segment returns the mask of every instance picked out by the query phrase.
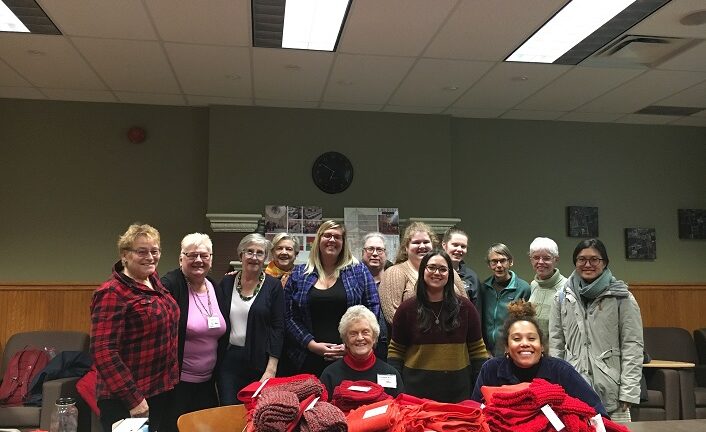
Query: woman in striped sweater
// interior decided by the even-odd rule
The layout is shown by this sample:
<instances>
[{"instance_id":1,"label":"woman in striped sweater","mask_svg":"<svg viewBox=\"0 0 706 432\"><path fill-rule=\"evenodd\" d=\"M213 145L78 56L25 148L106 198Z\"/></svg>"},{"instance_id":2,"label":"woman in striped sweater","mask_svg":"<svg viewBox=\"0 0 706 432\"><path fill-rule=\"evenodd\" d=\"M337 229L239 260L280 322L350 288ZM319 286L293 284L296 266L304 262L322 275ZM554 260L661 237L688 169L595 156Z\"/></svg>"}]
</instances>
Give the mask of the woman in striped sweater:
<instances>
[{"instance_id":1,"label":"woman in striped sweater","mask_svg":"<svg viewBox=\"0 0 706 432\"><path fill-rule=\"evenodd\" d=\"M457 402L469 399L479 370L488 357L482 337L479 315L476 309L468 299L455 293L451 259L446 252L440 249L434 249L421 260L416 288L416 297L404 301L396 311L392 325L392 338L388 351L388 362L401 373L407 393L441 402Z\"/></svg>"}]
</instances>

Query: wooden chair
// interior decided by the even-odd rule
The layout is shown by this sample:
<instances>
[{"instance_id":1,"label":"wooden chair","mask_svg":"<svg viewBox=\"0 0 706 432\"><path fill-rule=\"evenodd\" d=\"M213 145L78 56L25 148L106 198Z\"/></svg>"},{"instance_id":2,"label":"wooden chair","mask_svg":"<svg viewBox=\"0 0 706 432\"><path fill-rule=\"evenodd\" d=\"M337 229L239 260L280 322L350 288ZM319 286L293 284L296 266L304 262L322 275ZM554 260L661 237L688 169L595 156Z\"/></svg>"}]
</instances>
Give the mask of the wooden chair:
<instances>
[{"instance_id":1,"label":"wooden chair","mask_svg":"<svg viewBox=\"0 0 706 432\"><path fill-rule=\"evenodd\" d=\"M177 424L179 432L243 432L247 424L247 411L243 405L232 405L201 410L181 415L177 420Z\"/></svg>"}]
</instances>

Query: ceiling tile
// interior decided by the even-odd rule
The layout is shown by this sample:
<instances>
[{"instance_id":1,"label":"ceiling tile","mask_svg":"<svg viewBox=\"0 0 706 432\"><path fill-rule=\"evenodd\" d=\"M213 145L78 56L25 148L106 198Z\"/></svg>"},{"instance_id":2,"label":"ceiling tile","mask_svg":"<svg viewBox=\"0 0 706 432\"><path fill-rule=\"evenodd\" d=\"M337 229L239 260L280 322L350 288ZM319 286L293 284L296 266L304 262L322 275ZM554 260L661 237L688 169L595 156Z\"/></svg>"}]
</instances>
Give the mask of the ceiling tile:
<instances>
[{"instance_id":1,"label":"ceiling tile","mask_svg":"<svg viewBox=\"0 0 706 432\"><path fill-rule=\"evenodd\" d=\"M663 62L657 66L657 69L674 70L699 71L706 71L706 42L702 41L700 43L684 52L679 54L668 60ZM706 26L702 25L704 33L706 36Z\"/></svg>"},{"instance_id":2,"label":"ceiling tile","mask_svg":"<svg viewBox=\"0 0 706 432\"><path fill-rule=\"evenodd\" d=\"M362 111L378 111L383 107L379 103L378 105L370 104L352 104L329 102L325 102L320 105L320 108L327 109L339 110Z\"/></svg>"},{"instance_id":3,"label":"ceiling tile","mask_svg":"<svg viewBox=\"0 0 706 432\"><path fill-rule=\"evenodd\" d=\"M706 108L706 82L701 83L688 88L680 92L659 101L655 105L671 106L694 107L702 107Z\"/></svg>"},{"instance_id":4,"label":"ceiling tile","mask_svg":"<svg viewBox=\"0 0 706 432\"><path fill-rule=\"evenodd\" d=\"M464 109L458 108L451 108L445 111L445 113L450 114L455 117L478 118L499 118L506 110L495 109L471 108Z\"/></svg>"},{"instance_id":5,"label":"ceiling tile","mask_svg":"<svg viewBox=\"0 0 706 432\"><path fill-rule=\"evenodd\" d=\"M706 127L706 117L699 117L689 116L687 117L683 117L676 120L668 124L671 124L669 125L689 126Z\"/></svg>"},{"instance_id":6,"label":"ceiling tile","mask_svg":"<svg viewBox=\"0 0 706 432\"><path fill-rule=\"evenodd\" d=\"M250 0L218 0L198 1L176 0L148 0L147 5L158 32L162 40L179 42L236 46L251 46L251 29Z\"/></svg>"},{"instance_id":7,"label":"ceiling tile","mask_svg":"<svg viewBox=\"0 0 706 432\"><path fill-rule=\"evenodd\" d=\"M455 60L420 59L414 66L390 100L389 104L396 105L425 106L436 107L445 107L452 103L461 95L475 82L495 64L491 62L480 62Z\"/></svg>"},{"instance_id":8,"label":"ceiling tile","mask_svg":"<svg viewBox=\"0 0 706 432\"><path fill-rule=\"evenodd\" d=\"M0 57L27 80L37 87L84 89L105 89L105 87L88 65L66 38L58 36L36 35L30 35L26 37L22 35L5 33L0 35Z\"/></svg>"},{"instance_id":9,"label":"ceiling tile","mask_svg":"<svg viewBox=\"0 0 706 432\"><path fill-rule=\"evenodd\" d=\"M592 122L611 123L623 116L623 114L617 113L584 112L569 112L556 120L565 121Z\"/></svg>"},{"instance_id":10,"label":"ceiling tile","mask_svg":"<svg viewBox=\"0 0 706 432\"><path fill-rule=\"evenodd\" d=\"M58 89L44 89L43 91L49 99L56 100L78 101L91 102L117 102L116 97L111 92L102 90L80 90Z\"/></svg>"},{"instance_id":11,"label":"ceiling tile","mask_svg":"<svg viewBox=\"0 0 706 432\"><path fill-rule=\"evenodd\" d=\"M684 16L695 11L704 10L704 0L679 0L677 1L671 1L659 9L657 13L654 13L636 25L627 32L628 34L658 36L685 37L704 38L704 25L696 26L684 26L678 21Z\"/></svg>"},{"instance_id":12,"label":"ceiling tile","mask_svg":"<svg viewBox=\"0 0 706 432\"><path fill-rule=\"evenodd\" d=\"M644 72L640 69L609 69L582 67L576 67L546 86L519 104L516 108L530 110L543 110L570 111L582 105Z\"/></svg>"},{"instance_id":13,"label":"ceiling tile","mask_svg":"<svg viewBox=\"0 0 706 432\"><path fill-rule=\"evenodd\" d=\"M0 98L23 99L46 99L46 96L42 94L39 90L29 87L4 87L0 86Z\"/></svg>"},{"instance_id":14,"label":"ceiling tile","mask_svg":"<svg viewBox=\"0 0 706 432\"><path fill-rule=\"evenodd\" d=\"M254 92L256 99L288 100L305 101L319 101L335 54L328 52L318 52L284 49L260 48L253 48Z\"/></svg>"},{"instance_id":15,"label":"ceiling tile","mask_svg":"<svg viewBox=\"0 0 706 432\"><path fill-rule=\"evenodd\" d=\"M186 95L187 100L189 105L196 106L223 105L253 105L252 99L248 98L232 98L212 96Z\"/></svg>"},{"instance_id":16,"label":"ceiling tile","mask_svg":"<svg viewBox=\"0 0 706 432\"><path fill-rule=\"evenodd\" d=\"M403 78L408 72L414 60L414 58L353 55L339 54L336 59L323 100L327 102L335 102L371 104L381 104L385 103Z\"/></svg>"},{"instance_id":17,"label":"ceiling tile","mask_svg":"<svg viewBox=\"0 0 706 432\"><path fill-rule=\"evenodd\" d=\"M632 113L672 94L678 92L706 79L706 72L692 72L670 71L651 70L602 96L582 106L576 110L584 112L613 112Z\"/></svg>"},{"instance_id":18,"label":"ceiling tile","mask_svg":"<svg viewBox=\"0 0 706 432\"><path fill-rule=\"evenodd\" d=\"M439 114L445 109L442 107L415 106L406 106L386 105L383 111L388 112L404 113L419 114Z\"/></svg>"},{"instance_id":19,"label":"ceiling tile","mask_svg":"<svg viewBox=\"0 0 706 432\"><path fill-rule=\"evenodd\" d=\"M503 60L543 24L548 19L565 4L566 0L504 0L500 3L496 0L460 0L459 5L424 53L424 57L499 61Z\"/></svg>"},{"instance_id":20,"label":"ceiling tile","mask_svg":"<svg viewBox=\"0 0 706 432\"><path fill-rule=\"evenodd\" d=\"M155 93L176 93L180 92L172 71L161 46L158 42L100 39L73 38L73 42L112 90Z\"/></svg>"},{"instance_id":21,"label":"ceiling tile","mask_svg":"<svg viewBox=\"0 0 706 432\"><path fill-rule=\"evenodd\" d=\"M438 30L456 3L456 0L435 0L432 8L429 4L429 0L355 0L352 4L337 51L341 53L351 53L381 55L410 56L418 56L428 44L430 39Z\"/></svg>"},{"instance_id":22,"label":"ceiling tile","mask_svg":"<svg viewBox=\"0 0 706 432\"><path fill-rule=\"evenodd\" d=\"M274 107L289 108L317 108L320 102L316 101L306 101L284 100L255 99L255 105L260 106Z\"/></svg>"},{"instance_id":23,"label":"ceiling tile","mask_svg":"<svg viewBox=\"0 0 706 432\"><path fill-rule=\"evenodd\" d=\"M156 34L141 0L121 0L117 1L103 0L40 0L39 2L44 10L63 34L70 36L85 36L110 38L153 40L157 38Z\"/></svg>"},{"instance_id":24,"label":"ceiling tile","mask_svg":"<svg viewBox=\"0 0 706 432\"><path fill-rule=\"evenodd\" d=\"M242 47L223 47L165 43L166 50L182 89L187 94L248 98L252 97L250 49Z\"/></svg>"},{"instance_id":25,"label":"ceiling tile","mask_svg":"<svg viewBox=\"0 0 706 432\"><path fill-rule=\"evenodd\" d=\"M521 110L510 110L501 116L501 118L508 119L540 120L554 120L562 116L566 112L556 111L543 111Z\"/></svg>"},{"instance_id":26,"label":"ceiling tile","mask_svg":"<svg viewBox=\"0 0 706 432\"><path fill-rule=\"evenodd\" d=\"M615 122L620 123L648 124L666 124L674 120L673 116L654 115L638 114L627 114L617 119Z\"/></svg>"},{"instance_id":27,"label":"ceiling tile","mask_svg":"<svg viewBox=\"0 0 706 432\"><path fill-rule=\"evenodd\" d=\"M0 60L0 86L15 86L19 87L22 86L26 87L30 86L29 82L26 80L14 70L5 63Z\"/></svg>"},{"instance_id":28,"label":"ceiling tile","mask_svg":"<svg viewBox=\"0 0 706 432\"><path fill-rule=\"evenodd\" d=\"M185 99L182 95L174 94L137 93L116 91L115 94L121 102L138 104L161 105L166 105L181 106L186 105Z\"/></svg>"},{"instance_id":29,"label":"ceiling tile","mask_svg":"<svg viewBox=\"0 0 706 432\"><path fill-rule=\"evenodd\" d=\"M508 109L513 107L570 69L572 66L520 63L499 63L473 86L455 103L453 107L462 108Z\"/></svg>"}]
</instances>

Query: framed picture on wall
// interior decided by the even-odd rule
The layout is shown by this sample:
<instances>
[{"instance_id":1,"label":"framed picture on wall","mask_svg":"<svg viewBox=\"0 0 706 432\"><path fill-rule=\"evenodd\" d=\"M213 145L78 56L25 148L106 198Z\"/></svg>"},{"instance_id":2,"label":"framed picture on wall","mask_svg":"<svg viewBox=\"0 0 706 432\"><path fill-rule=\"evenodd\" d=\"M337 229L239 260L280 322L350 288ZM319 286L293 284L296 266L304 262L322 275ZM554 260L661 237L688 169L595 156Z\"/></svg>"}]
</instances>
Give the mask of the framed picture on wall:
<instances>
[{"instance_id":1,"label":"framed picture on wall","mask_svg":"<svg viewBox=\"0 0 706 432\"><path fill-rule=\"evenodd\" d=\"M599 235L598 224L598 207L568 206L567 209L567 229L569 237L596 237Z\"/></svg>"},{"instance_id":2,"label":"framed picture on wall","mask_svg":"<svg viewBox=\"0 0 706 432\"><path fill-rule=\"evenodd\" d=\"M625 239L626 259L643 260L652 260L656 259L656 232L654 228L625 228Z\"/></svg>"},{"instance_id":3,"label":"framed picture on wall","mask_svg":"<svg viewBox=\"0 0 706 432\"><path fill-rule=\"evenodd\" d=\"M706 239L706 209L678 209L678 230L680 239Z\"/></svg>"}]
</instances>

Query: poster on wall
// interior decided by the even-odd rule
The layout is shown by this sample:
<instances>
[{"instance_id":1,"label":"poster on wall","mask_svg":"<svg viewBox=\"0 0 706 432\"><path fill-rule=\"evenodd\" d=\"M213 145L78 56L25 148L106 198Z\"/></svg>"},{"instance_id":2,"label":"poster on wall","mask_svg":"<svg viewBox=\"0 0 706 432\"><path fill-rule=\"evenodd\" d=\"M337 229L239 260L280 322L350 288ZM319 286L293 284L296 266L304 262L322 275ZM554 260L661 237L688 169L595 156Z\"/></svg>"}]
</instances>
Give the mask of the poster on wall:
<instances>
[{"instance_id":1,"label":"poster on wall","mask_svg":"<svg viewBox=\"0 0 706 432\"><path fill-rule=\"evenodd\" d=\"M625 228L625 237L626 259L645 260L652 260L656 259L656 230L653 228Z\"/></svg>"},{"instance_id":2,"label":"poster on wall","mask_svg":"<svg viewBox=\"0 0 706 432\"><path fill-rule=\"evenodd\" d=\"M316 232L322 222L322 208L315 206L298 206L276 205L267 205L265 208L265 237L271 240L276 234L285 232L297 238L300 245L300 249L295 262L297 264L305 263L308 259L309 253L315 237Z\"/></svg>"},{"instance_id":3,"label":"poster on wall","mask_svg":"<svg viewBox=\"0 0 706 432\"><path fill-rule=\"evenodd\" d=\"M706 209L678 209L678 231L680 239L706 239Z\"/></svg>"},{"instance_id":4,"label":"poster on wall","mask_svg":"<svg viewBox=\"0 0 706 432\"><path fill-rule=\"evenodd\" d=\"M399 212L397 208L347 208L344 208L344 219L347 232L347 236L351 250L356 258L360 259L362 254L363 240L366 234L373 232L379 232L383 234L385 244L387 260L394 262L395 257L399 248Z\"/></svg>"}]
</instances>

